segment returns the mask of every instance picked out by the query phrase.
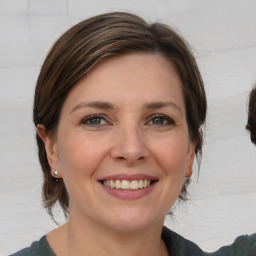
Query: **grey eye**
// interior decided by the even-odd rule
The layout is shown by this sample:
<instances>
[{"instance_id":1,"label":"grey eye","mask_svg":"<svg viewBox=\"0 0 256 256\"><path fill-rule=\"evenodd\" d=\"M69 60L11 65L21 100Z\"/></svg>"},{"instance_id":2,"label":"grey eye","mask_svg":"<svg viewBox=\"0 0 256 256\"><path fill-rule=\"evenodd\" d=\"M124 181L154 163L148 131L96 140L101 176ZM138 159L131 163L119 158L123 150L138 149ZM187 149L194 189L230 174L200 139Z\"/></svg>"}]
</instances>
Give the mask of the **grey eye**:
<instances>
[{"instance_id":1,"label":"grey eye","mask_svg":"<svg viewBox=\"0 0 256 256\"><path fill-rule=\"evenodd\" d=\"M100 119L102 118L93 118L89 120L88 119L88 123L92 125L100 125L102 120Z\"/></svg>"},{"instance_id":2,"label":"grey eye","mask_svg":"<svg viewBox=\"0 0 256 256\"><path fill-rule=\"evenodd\" d=\"M152 123L156 125L160 125L164 124L166 120L164 118L160 117L155 117L157 118L152 119Z\"/></svg>"},{"instance_id":3,"label":"grey eye","mask_svg":"<svg viewBox=\"0 0 256 256\"><path fill-rule=\"evenodd\" d=\"M166 126L174 124L174 121L170 118L166 116L162 115L158 115L156 116L151 118L150 122L149 123L153 124L151 125L160 126Z\"/></svg>"},{"instance_id":4,"label":"grey eye","mask_svg":"<svg viewBox=\"0 0 256 256\"><path fill-rule=\"evenodd\" d=\"M92 115L94 116L89 116L82 120L81 123L85 125L92 126L100 126L107 125L108 123L105 118L102 117L102 116Z\"/></svg>"}]
</instances>

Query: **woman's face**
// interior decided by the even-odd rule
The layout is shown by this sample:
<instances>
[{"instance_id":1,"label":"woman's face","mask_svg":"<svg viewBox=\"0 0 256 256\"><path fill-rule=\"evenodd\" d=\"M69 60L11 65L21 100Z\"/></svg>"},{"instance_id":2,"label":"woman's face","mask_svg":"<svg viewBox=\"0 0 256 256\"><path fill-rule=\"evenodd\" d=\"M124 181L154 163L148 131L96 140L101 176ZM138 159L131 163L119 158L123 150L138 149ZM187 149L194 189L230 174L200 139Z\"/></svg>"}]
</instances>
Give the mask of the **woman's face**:
<instances>
[{"instance_id":1,"label":"woman's face","mask_svg":"<svg viewBox=\"0 0 256 256\"><path fill-rule=\"evenodd\" d=\"M47 139L53 150L48 155L52 169L57 169L64 181L70 198L70 220L76 219L90 223L96 223L106 227L121 231L128 231L141 229L156 224L162 223L166 213L174 203L180 192L185 178L191 175L194 156L194 145L189 138L181 81L172 64L162 56L154 54L129 54L118 57L114 57L104 61L93 69L72 89L63 105L56 137Z\"/></svg>"}]
</instances>

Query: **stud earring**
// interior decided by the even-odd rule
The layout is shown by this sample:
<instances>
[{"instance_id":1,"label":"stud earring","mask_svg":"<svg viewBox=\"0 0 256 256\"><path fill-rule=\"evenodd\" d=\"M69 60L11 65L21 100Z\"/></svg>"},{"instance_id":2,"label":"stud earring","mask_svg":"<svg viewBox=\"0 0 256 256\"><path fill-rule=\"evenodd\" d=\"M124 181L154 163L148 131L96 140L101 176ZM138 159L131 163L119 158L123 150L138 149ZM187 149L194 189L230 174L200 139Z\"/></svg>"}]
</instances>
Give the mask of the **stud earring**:
<instances>
[{"instance_id":1,"label":"stud earring","mask_svg":"<svg viewBox=\"0 0 256 256\"><path fill-rule=\"evenodd\" d=\"M56 170L52 172L52 175L56 177L55 179L57 183L58 181L59 183L59 179L57 178L58 174L58 171Z\"/></svg>"}]
</instances>

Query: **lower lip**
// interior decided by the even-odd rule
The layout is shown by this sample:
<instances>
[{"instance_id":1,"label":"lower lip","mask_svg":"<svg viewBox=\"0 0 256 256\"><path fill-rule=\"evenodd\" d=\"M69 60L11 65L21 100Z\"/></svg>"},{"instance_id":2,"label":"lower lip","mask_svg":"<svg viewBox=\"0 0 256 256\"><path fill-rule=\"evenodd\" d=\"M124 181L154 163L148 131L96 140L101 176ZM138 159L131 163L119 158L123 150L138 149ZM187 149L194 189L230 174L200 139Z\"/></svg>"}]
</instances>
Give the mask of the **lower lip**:
<instances>
[{"instance_id":1,"label":"lower lip","mask_svg":"<svg viewBox=\"0 0 256 256\"><path fill-rule=\"evenodd\" d=\"M104 185L100 183L106 192L113 196L114 196L120 199L127 200L133 200L141 198L148 195L152 191L154 187L157 182L154 182L153 184L145 188L140 189L136 190L125 190L112 188Z\"/></svg>"}]
</instances>

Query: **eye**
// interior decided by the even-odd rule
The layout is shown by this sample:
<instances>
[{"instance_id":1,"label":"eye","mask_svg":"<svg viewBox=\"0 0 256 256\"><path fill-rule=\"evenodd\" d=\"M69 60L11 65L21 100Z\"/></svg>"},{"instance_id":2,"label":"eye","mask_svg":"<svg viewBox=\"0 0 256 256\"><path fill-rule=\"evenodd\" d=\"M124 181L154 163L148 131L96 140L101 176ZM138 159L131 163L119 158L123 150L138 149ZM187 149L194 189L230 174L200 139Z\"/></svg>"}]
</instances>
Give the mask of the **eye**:
<instances>
[{"instance_id":1,"label":"eye","mask_svg":"<svg viewBox=\"0 0 256 256\"><path fill-rule=\"evenodd\" d=\"M157 115L151 116L151 118L148 123L148 124L156 126L170 126L175 124L174 120L167 116L158 114Z\"/></svg>"},{"instance_id":2,"label":"eye","mask_svg":"<svg viewBox=\"0 0 256 256\"><path fill-rule=\"evenodd\" d=\"M99 115L91 115L85 118L81 121L81 124L89 126L97 127L109 125L109 121L108 123L105 118Z\"/></svg>"}]
</instances>

